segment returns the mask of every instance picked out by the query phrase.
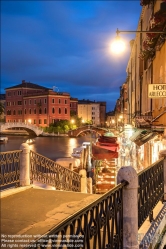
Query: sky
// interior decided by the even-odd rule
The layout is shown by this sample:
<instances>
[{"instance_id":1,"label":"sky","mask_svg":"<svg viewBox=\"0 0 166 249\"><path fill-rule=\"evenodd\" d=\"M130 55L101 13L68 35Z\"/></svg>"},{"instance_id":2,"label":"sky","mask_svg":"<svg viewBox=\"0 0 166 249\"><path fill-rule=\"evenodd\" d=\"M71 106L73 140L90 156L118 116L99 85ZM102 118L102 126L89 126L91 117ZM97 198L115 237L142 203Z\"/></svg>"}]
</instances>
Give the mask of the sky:
<instances>
[{"instance_id":1,"label":"sky","mask_svg":"<svg viewBox=\"0 0 166 249\"><path fill-rule=\"evenodd\" d=\"M122 54L116 55L111 52L110 45L116 35L116 29L123 30L136 30L141 12L140 0L124 1L117 0L113 1L109 0L105 1L55 1L15 1L1 0L1 93L5 93L5 88L20 84L23 80L50 88L54 88L55 91L70 93L71 97L80 99L88 99L94 101L106 101L107 105L107 112L114 109L116 101L119 97L119 93L120 86L126 81L126 68L130 53L129 41L136 36L133 34L122 34L127 43L126 51Z\"/></svg>"}]
</instances>

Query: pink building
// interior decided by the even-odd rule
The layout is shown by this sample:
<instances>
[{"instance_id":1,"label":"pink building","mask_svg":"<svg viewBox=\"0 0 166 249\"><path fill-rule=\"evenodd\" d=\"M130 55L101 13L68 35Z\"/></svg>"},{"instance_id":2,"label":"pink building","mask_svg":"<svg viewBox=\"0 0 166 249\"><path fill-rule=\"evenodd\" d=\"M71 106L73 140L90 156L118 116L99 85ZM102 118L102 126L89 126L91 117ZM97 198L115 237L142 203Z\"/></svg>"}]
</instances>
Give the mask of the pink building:
<instances>
[{"instance_id":1,"label":"pink building","mask_svg":"<svg viewBox=\"0 0 166 249\"><path fill-rule=\"evenodd\" d=\"M6 91L6 122L22 122L29 123L44 127L49 126L50 123L54 123L58 120L70 120L70 93L63 93L55 92L48 88L31 83L23 81L22 79L22 83L5 89Z\"/></svg>"}]
</instances>

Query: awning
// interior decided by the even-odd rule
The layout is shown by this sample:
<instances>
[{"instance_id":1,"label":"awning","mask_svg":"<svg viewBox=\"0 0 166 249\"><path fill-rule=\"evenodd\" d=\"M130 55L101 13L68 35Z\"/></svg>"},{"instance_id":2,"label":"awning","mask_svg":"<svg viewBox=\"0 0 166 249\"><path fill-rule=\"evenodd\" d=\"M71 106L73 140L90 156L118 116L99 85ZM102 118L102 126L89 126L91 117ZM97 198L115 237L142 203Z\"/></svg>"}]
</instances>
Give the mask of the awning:
<instances>
[{"instance_id":1,"label":"awning","mask_svg":"<svg viewBox=\"0 0 166 249\"><path fill-rule=\"evenodd\" d=\"M118 158L118 152L112 151L107 145L107 148L105 148L102 146L97 145L93 144L92 145L92 154L94 159L97 160L105 160L103 159L111 160L113 158Z\"/></svg>"},{"instance_id":2,"label":"awning","mask_svg":"<svg viewBox=\"0 0 166 249\"><path fill-rule=\"evenodd\" d=\"M159 134L157 132L153 132L149 130L138 130L140 131L136 133L138 134L136 134L135 135L136 131L130 139L132 141L137 145L140 146L144 144L152 139Z\"/></svg>"}]
</instances>

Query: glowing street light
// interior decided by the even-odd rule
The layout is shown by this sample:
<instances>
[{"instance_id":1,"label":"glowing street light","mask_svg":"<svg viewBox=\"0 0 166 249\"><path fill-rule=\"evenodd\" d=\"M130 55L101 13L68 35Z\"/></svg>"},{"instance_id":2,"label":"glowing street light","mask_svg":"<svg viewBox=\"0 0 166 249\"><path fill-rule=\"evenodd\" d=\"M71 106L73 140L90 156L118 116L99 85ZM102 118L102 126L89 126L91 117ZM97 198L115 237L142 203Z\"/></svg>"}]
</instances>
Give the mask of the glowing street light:
<instances>
[{"instance_id":1,"label":"glowing street light","mask_svg":"<svg viewBox=\"0 0 166 249\"><path fill-rule=\"evenodd\" d=\"M127 30L129 31L120 31L117 27L116 33L117 35L114 41L112 42L111 47L111 51L116 54L118 54L122 53L125 49L125 47L126 47L124 42L121 38L119 34L122 33L151 33L151 34L155 33L162 34L166 34L166 30L164 31L145 31L141 30L131 31Z\"/></svg>"}]
</instances>

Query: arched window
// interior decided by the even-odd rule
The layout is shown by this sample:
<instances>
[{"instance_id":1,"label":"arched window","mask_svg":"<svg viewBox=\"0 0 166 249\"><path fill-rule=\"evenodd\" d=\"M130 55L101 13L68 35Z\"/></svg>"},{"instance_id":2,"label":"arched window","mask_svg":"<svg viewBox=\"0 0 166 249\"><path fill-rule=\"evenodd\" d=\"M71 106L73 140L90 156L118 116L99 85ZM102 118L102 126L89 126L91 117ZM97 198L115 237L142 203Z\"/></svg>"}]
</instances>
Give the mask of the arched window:
<instances>
[{"instance_id":1,"label":"arched window","mask_svg":"<svg viewBox=\"0 0 166 249\"><path fill-rule=\"evenodd\" d=\"M40 108L39 110L39 114L42 114L42 109Z\"/></svg>"},{"instance_id":2,"label":"arched window","mask_svg":"<svg viewBox=\"0 0 166 249\"><path fill-rule=\"evenodd\" d=\"M44 111L45 115L47 113L47 109L45 107Z\"/></svg>"},{"instance_id":3,"label":"arched window","mask_svg":"<svg viewBox=\"0 0 166 249\"><path fill-rule=\"evenodd\" d=\"M14 109L13 114L14 115L16 115L16 111Z\"/></svg>"},{"instance_id":4,"label":"arched window","mask_svg":"<svg viewBox=\"0 0 166 249\"><path fill-rule=\"evenodd\" d=\"M26 114L26 108L24 111L24 114Z\"/></svg>"},{"instance_id":5,"label":"arched window","mask_svg":"<svg viewBox=\"0 0 166 249\"><path fill-rule=\"evenodd\" d=\"M67 108L65 108L65 114L67 114Z\"/></svg>"},{"instance_id":6,"label":"arched window","mask_svg":"<svg viewBox=\"0 0 166 249\"><path fill-rule=\"evenodd\" d=\"M61 108L59 108L59 114L61 114Z\"/></svg>"},{"instance_id":7,"label":"arched window","mask_svg":"<svg viewBox=\"0 0 166 249\"><path fill-rule=\"evenodd\" d=\"M34 109L34 114L36 114L36 109Z\"/></svg>"},{"instance_id":8,"label":"arched window","mask_svg":"<svg viewBox=\"0 0 166 249\"><path fill-rule=\"evenodd\" d=\"M31 114L31 109L29 109L29 114Z\"/></svg>"},{"instance_id":9,"label":"arched window","mask_svg":"<svg viewBox=\"0 0 166 249\"><path fill-rule=\"evenodd\" d=\"M52 113L55 113L55 109L53 107L52 109Z\"/></svg>"}]
</instances>

